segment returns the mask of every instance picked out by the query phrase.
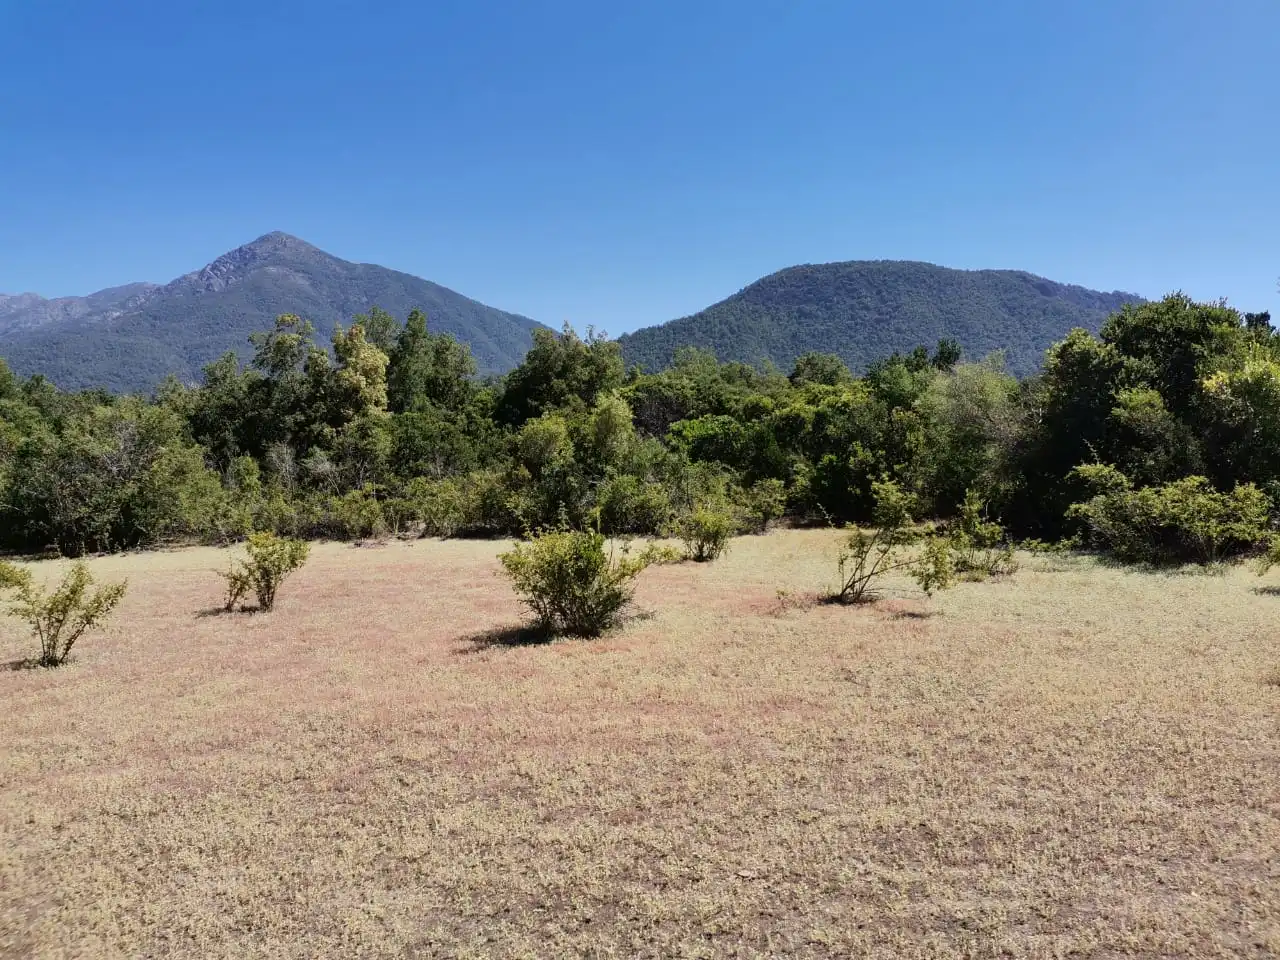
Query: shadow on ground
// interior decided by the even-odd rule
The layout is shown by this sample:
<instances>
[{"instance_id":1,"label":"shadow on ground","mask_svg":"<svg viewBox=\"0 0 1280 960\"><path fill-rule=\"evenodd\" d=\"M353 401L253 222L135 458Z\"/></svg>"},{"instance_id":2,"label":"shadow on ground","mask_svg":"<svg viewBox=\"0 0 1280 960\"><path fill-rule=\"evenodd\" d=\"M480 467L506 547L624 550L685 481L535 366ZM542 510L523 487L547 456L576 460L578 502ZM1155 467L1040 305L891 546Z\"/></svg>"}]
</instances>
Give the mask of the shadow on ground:
<instances>
[{"instance_id":1,"label":"shadow on ground","mask_svg":"<svg viewBox=\"0 0 1280 960\"><path fill-rule=\"evenodd\" d=\"M228 610L224 607L221 606L204 609L196 612L195 619L203 619L212 617L253 615L260 612L259 608L255 607L251 607Z\"/></svg>"},{"instance_id":2,"label":"shadow on ground","mask_svg":"<svg viewBox=\"0 0 1280 960\"><path fill-rule=\"evenodd\" d=\"M495 648L506 648L545 645L553 639L550 633L543 629L526 625L510 625L505 627L494 628L470 635L461 640L462 645L455 652L459 654L472 654Z\"/></svg>"}]
</instances>

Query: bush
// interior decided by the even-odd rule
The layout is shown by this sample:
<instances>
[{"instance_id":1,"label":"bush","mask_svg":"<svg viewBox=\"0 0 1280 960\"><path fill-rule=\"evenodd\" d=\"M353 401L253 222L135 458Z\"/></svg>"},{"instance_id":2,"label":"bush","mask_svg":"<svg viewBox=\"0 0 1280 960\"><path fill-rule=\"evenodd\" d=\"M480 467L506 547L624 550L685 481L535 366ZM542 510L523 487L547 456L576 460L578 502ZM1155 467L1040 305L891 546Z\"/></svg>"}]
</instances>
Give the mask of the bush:
<instances>
[{"instance_id":1,"label":"bush","mask_svg":"<svg viewBox=\"0 0 1280 960\"><path fill-rule=\"evenodd\" d=\"M126 593L127 581L109 584L91 592L94 581L83 561L75 563L57 589L50 593L36 584L29 570L0 560L0 589L16 590L16 597L7 612L27 622L40 645L39 666L56 667L66 662L74 645L85 632L99 626Z\"/></svg>"},{"instance_id":2,"label":"bush","mask_svg":"<svg viewBox=\"0 0 1280 960\"><path fill-rule=\"evenodd\" d=\"M309 545L303 541L280 538L271 533L262 532L250 535L246 545L247 558L242 561L235 561L229 570L221 574L227 582L227 592L223 608L229 612L233 611L250 591L256 595L259 610L269 611L273 608L278 589L289 576L304 565L309 553Z\"/></svg>"},{"instance_id":3,"label":"bush","mask_svg":"<svg viewBox=\"0 0 1280 960\"><path fill-rule=\"evenodd\" d=\"M875 529L872 533L853 527L838 557L839 587L831 596L836 602L853 604L864 603L879 598L874 586L884 576L899 569L907 571L926 594L949 587L955 578L949 542L941 536L920 533L912 527L912 513L916 500L891 481L873 483ZM916 556L904 556L903 549L922 542L922 550Z\"/></svg>"},{"instance_id":4,"label":"bush","mask_svg":"<svg viewBox=\"0 0 1280 960\"><path fill-rule=\"evenodd\" d=\"M500 560L516 591L535 614L538 628L549 633L563 633L575 636L596 636L615 625L632 599L634 578L655 559L645 554L615 558L605 550L605 537L597 533L564 530L536 535L500 556Z\"/></svg>"},{"instance_id":5,"label":"bush","mask_svg":"<svg viewBox=\"0 0 1280 960\"><path fill-rule=\"evenodd\" d=\"M466 521L466 501L462 491L454 480L442 480L429 483L413 491L414 498L418 505L422 522L422 537L433 536L441 538L449 538L455 536Z\"/></svg>"},{"instance_id":6,"label":"bush","mask_svg":"<svg viewBox=\"0 0 1280 960\"><path fill-rule=\"evenodd\" d=\"M387 529L381 505L369 488L361 488L331 498L327 506L332 530L340 540L357 540L385 536Z\"/></svg>"},{"instance_id":7,"label":"bush","mask_svg":"<svg viewBox=\"0 0 1280 960\"><path fill-rule=\"evenodd\" d=\"M1177 564L1184 563L1213 564L1248 550L1265 539L1269 514L1269 500L1254 484L1241 484L1229 493L1217 491L1205 477L1193 476L1160 486L1133 489L1126 477L1112 467L1093 465L1075 468L1074 474L1098 491L1090 500L1073 505L1068 513L1083 525L1087 542L1126 563Z\"/></svg>"},{"instance_id":8,"label":"bush","mask_svg":"<svg viewBox=\"0 0 1280 960\"><path fill-rule=\"evenodd\" d=\"M670 521L672 506L668 492L662 485L643 481L634 475L617 474L606 477L600 484L596 493L596 508L601 532L608 534L659 534Z\"/></svg>"},{"instance_id":9,"label":"bush","mask_svg":"<svg viewBox=\"0 0 1280 960\"><path fill-rule=\"evenodd\" d=\"M998 523L984 519L984 503L973 490L967 492L957 522L948 530L947 538L955 570L976 579L1012 574L1017 568L1012 545L1006 541L1004 528Z\"/></svg>"},{"instance_id":10,"label":"bush","mask_svg":"<svg viewBox=\"0 0 1280 960\"><path fill-rule=\"evenodd\" d=\"M740 492L738 500L745 527L753 533L762 534L767 531L771 523L784 515L786 508L787 498L785 486L780 479L765 479Z\"/></svg>"},{"instance_id":11,"label":"bush","mask_svg":"<svg viewBox=\"0 0 1280 960\"><path fill-rule=\"evenodd\" d=\"M474 471L462 479L459 488L461 499L461 524L455 531L456 535L482 537L516 533L523 529L512 495L502 473L495 470Z\"/></svg>"},{"instance_id":12,"label":"bush","mask_svg":"<svg viewBox=\"0 0 1280 960\"><path fill-rule=\"evenodd\" d=\"M685 546L688 557L696 562L714 561L723 553L734 531L735 525L732 515L723 508L706 506L698 508L678 521L676 531Z\"/></svg>"}]
</instances>

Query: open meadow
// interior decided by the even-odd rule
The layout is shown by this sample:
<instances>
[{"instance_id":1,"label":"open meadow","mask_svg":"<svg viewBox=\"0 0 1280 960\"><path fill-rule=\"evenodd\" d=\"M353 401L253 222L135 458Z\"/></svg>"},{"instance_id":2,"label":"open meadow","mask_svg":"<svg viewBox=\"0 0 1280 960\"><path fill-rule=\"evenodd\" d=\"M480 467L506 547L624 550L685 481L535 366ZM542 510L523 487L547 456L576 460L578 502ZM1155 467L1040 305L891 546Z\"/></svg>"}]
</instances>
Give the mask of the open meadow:
<instances>
[{"instance_id":1,"label":"open meadow","mask_svg":"<svg viewBox=\"0 0 1280 960\"><path fill-rule=\"evenodd\" d=\"M928 600L904 577L875 605L853 608L812 602L835 578L836 533L785 531L737 540L717 563L652 567L640 576L634 619L600 640L510 646L525 613L498 569L499 542L394 542L381 547L319 546L268 615L219 613L226 551L195 549L94 559L93 573L130 579L130 590L103 632L87 635L66 668L0 672L0 953L7 957L1119 957L1263 957L1280 955L1280 599L1245 567L1219 575L1154 574L1106 567L1084 558L1024 555L1013 579L961 584ZM31 641L16 620L0 622L0 661L31 655Z\"/></svg>"}]
</instances>

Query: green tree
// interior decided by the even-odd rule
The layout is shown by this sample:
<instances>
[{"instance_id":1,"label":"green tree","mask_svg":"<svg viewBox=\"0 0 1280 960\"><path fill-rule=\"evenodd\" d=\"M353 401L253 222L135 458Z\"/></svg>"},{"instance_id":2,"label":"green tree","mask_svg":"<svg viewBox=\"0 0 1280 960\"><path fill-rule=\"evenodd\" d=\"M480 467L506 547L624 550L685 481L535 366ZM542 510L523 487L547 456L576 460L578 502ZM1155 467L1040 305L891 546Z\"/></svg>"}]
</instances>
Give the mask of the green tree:
<instances>
[{"instance_id":1,"label":"green tree","mask_svg":"<svg viewBox=\"0 0 1280 960\"><path fill-rule=\"evenodd\" d=\"M429 332L425 315L416 309L410 315L389 353L388 380L389 407L395 412L419 412L430 406L456 412L464 409L474 395L475 362L468 347L447 334L433 334Z\"/></svg>"},{"instance_id":2,"label":"green tree","mask_svg":"<svg viewBox=\"0 0 1280 960\"><path fill-rule=\"evenodd\" d=\"M589 329L585 338L580 338L567 323L559 336L544 328L533 331L534 345L521 365L508 374L496 413L499 421L517 426L544 413L563 409L584 410L592 407L601 395L618 389L622 385L624 369L618 345Z\"/></svg>"},{"instance_id":3,"label":"green tree","mask_svg":"<svg viewBox=\"0 0 1280 960\"><path fill-rule=\"evenodd\" d=\"M841 358L833 354L811 352L803 355L797 359L788 380L794 385L801 385L810 383L831 386L837 386L851 382L853 378L847 366Z\"/></svg>"}]
</instances>

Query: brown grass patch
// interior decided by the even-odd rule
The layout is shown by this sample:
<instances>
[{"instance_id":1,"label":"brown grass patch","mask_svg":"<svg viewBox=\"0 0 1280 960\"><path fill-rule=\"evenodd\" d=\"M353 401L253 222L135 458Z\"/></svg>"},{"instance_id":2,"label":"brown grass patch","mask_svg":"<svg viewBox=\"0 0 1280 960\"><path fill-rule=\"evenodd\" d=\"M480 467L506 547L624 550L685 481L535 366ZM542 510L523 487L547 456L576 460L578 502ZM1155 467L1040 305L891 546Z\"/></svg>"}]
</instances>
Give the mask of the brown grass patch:
<instances>
[{"instance_id":1,"label":"brown grass patch","mask_svg":"<svg viewBox=\"0 0 1280 960\"><path fill-rule=\"evenodd\" d=\"M219 598L218 551L196 550L95 561L95 574L131 576L133 587L106 634L86 637L66 669L0 673L0 954L7 956L317 957L321 956L630 957L1276 956L1280 941L1280 690L1259 680L1275 667L1278 607L1245 570L1207 578L1157 576L1029 557L1012 582L967 585L928 600L897 579L877 605L852 609L805 602L777 612L779 588L807 598L833 581L836 534L789 531L738 540L720 562L646 570L636 599L644 616L599 641L513 644L523 611L497 572L498 543L390 543L377 551L321 546L267 615L198 617ZM0 662L31 653L16 623L0 625Z\"/></svg>"}]
</instances>

